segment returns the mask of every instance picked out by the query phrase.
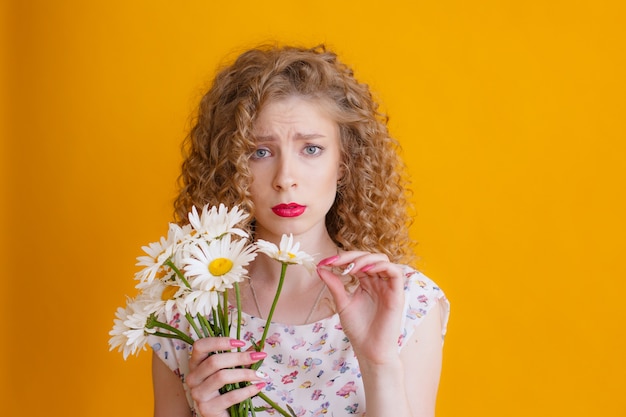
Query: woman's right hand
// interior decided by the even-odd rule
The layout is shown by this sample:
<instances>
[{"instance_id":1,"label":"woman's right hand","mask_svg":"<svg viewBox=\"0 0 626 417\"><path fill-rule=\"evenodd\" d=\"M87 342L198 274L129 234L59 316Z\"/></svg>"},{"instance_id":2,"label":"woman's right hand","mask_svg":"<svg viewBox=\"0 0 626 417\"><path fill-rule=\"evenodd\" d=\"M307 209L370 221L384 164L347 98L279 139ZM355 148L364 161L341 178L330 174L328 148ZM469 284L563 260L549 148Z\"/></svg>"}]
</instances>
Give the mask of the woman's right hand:
<instances>
[{"instance_id":1,"label":"woman's right hand","mask_svg":"<svg viewBox=\"0 0 626 417\"><path fill-rule=\"evenodd\" d=\"M186 378L186 382L190 390L191 395L197 407L196 411L203 417L223 417L228 416L227 408L241 402L259 393L266 384L264 381L267 377L263 374L247 367L267 357L266 353L253 351L236 352L232 350L244 346L245 342L224 337L211 337L199 339L195 342L189 361L190 370ZM218 392L224 385L252 381L251 385L222 394Z\"/></svg>"}]
</instances>

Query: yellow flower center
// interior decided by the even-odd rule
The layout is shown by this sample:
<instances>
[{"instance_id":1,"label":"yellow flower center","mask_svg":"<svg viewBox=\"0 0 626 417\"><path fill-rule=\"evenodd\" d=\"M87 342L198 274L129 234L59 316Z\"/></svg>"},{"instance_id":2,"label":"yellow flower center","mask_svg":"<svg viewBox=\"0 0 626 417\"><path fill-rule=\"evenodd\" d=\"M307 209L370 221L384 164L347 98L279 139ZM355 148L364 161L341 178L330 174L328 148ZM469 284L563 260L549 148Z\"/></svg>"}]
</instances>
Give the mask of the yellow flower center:
<instances>
[{"instance_id":1,"label":"yellow flower center","mask_svg":"<svg viewBox=\"0 0 626 417\"><path fill-rule=\"evenodd\" d=\"M177 286L167 286L163 291L161 296L161 300L163 301L167 301L173 299L176 293L179 289L179 287Z\"/></svg>"},{"instance_id":2,"label":"yellow flower center","mask_svg":"<svg viewBox=\"0 0 626 417\"><path fill-rule=\"evenodd\" d=\"M230 271L233 267L233 263L230 259L226 258L216 258L210 262L208 268L210 273L214 276L219 276L224 275Z\"/></svg>"}]
</instances>

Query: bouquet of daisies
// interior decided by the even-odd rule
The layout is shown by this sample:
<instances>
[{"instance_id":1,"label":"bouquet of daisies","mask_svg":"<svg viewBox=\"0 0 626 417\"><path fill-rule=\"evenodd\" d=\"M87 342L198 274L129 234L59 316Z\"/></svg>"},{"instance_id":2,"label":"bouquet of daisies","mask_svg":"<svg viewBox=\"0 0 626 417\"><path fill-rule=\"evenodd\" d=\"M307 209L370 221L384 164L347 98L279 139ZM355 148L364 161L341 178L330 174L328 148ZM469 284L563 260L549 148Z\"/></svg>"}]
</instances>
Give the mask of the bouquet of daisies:
<instances>
[{"instance_id":1,"label":"bouquet of daisies","mask_svg":"<svg viewBox=\"0 0 626 417\"><path fill-rule=\"evenodd\" d=\"M185 317L196 337L229 337L234 330L239 340L242 323L239 285L247 276L247 266L260 252L282 263L279 284L266 323L264 332L260 341L253 341L254 348L259 351L263 348L271 319L278 300L288 265L300 264L311 270L314 266L313 257L299 250L299 243L294 244L292 236L283 235L279 246L265 241L250 242L248 234L237 226L249 216L236 206L230 210L222 204L218 207L205 205L200 212L194 206L188 216L189 224L182 226L170 224L167 236L142 248L147 255L139 257L137 265L143 267L136 275L138 295L128 299L125 308L118 308L109 343L111 350L116 348L123 353L124 359L145 349L150 335L178 339L193 345L194 337L169 324L177 314ZM255 411L250 399L231 407L230 416L253 416ZM286 417L292 416L276 404L263 393L259 393L269 406ZM221 392L227 392L249 383L224 385ZM230 308L229 289L235 292L236 308Z\"/></svg>"}]
</instances>

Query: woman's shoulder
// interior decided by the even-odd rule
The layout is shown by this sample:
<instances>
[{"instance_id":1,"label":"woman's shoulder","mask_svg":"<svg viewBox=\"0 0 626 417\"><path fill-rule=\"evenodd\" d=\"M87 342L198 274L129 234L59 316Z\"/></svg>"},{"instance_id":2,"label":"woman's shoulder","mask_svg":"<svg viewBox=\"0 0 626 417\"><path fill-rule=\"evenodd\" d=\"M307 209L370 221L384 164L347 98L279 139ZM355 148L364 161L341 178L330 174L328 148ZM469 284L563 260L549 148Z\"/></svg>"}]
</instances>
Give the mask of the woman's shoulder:
<instances>
[{"instance_id":1,"label":"woman's shoulder","mask_svg":"<svg viewBox=\"0 0 626 417\"><path fill-rule=\"evenodd\" d=\"M430 278L419 271L407 265L400 265L403 271L405 282L405 291L410 292L420 293L424 295L430 295L436 297L436 298L445 297L443 290Z\"/></svg>"},{"instance_id":2,"label":"woman's shoulder","mask_svg":"<svg viewBox=\"0 0 626 417\"><path fill-rule=\"evenodd\" d=\"M430 278L425 275L421 272L407 265L402 265L405 281L405 295L404 314L402 328L402 339L407 338L420 323L427 314L436 307L441 316L442 321L442 338L445 334L450 310L450 304L443 290Z\"/></svg>"}]
</instances>

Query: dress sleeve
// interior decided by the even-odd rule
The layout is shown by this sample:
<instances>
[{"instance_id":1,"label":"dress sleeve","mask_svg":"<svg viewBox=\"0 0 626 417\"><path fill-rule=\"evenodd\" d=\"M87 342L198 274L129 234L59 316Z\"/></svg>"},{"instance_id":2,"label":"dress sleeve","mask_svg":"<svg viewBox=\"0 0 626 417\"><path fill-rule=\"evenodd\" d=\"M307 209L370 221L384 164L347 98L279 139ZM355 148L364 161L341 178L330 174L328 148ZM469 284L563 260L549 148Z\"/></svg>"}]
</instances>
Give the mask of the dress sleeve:
<instances>
[{"instance_id":1,"label":"dress sleeve","mask_svg":"<svg viewBox=\"0 0 626 417\"><path fill-rule=\"evenodd\" d=\"M442 332L442 340L445 337L450 310L450 304L442 290L430 279L423 274L407 266L404 266L405 282L405 293L404 314L401 326L401 334L398 342L400 349L403 347L404 343L413 333L427 314L441 314Z\"/></svg>"},{"instance_id":2,"label":"dress sleeve","mask_svg":"<svg viewBox=\"0 0 626 417\"><path fill-rule=\"evenodd\" d=\"M149 336L148 343L157 357L165 363L171 371L178 376L183 384L184 389L187 396L188 403L192 406L192 401L185 379L189 371L189 357L193 347L187 343L177 339L155 336ZM188 321L176 314L169 324L175 327L187 334L191 336Z\"/></svg>"}]
</instances>

